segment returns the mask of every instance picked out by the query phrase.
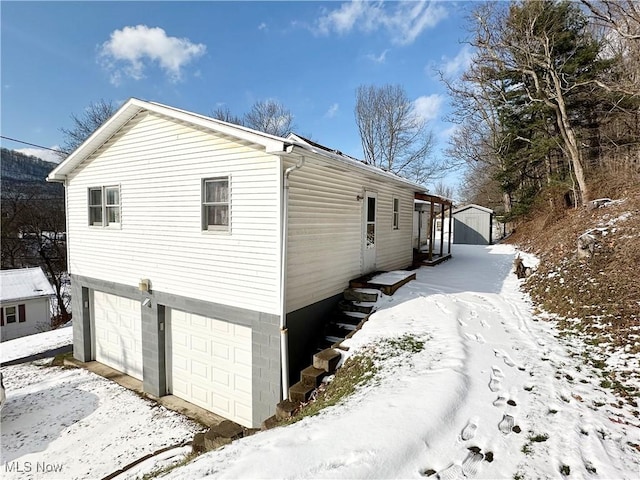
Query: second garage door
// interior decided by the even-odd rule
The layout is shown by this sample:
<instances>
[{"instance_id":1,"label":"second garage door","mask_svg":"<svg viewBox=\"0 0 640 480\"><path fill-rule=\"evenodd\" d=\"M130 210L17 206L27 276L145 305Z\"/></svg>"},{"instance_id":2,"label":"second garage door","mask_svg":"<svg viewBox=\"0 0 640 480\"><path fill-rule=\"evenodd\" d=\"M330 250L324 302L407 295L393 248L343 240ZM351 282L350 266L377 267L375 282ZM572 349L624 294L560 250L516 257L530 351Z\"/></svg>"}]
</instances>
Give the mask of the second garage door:
<instances>
[{"instance_id":1,"label":"second garage door","mask_svg":"<svg viewBox=\"0 0 640 480\"><path fill-rule=\"evenodd\" d=\"M169 364L169 388L173 394L199 406L246 426L252 426L252 401L251 328L176 310L171 310L169 332L167 345Z\"/></svg>"},{"instance_id":2,"label":"second garage door","mask_svg":"<svg viewBox=\"0 0 640 480\"><path fill-rule=\"evenodd\" d=\"M140 380L143 379L142 364L141 314L139 301L97 291L93 291L96 350L96 360Z\"/></svg>"}]
</instances>

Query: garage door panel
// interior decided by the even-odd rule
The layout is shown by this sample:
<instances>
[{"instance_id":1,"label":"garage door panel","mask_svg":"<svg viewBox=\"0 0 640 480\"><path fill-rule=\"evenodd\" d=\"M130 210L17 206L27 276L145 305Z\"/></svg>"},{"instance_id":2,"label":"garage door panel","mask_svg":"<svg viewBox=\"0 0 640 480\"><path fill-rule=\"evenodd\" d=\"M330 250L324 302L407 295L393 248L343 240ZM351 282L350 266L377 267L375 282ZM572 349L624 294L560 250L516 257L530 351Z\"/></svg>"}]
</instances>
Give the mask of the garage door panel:
<instances>
[{"instance_id":1,"label":"garage door panel","mask_svg":"<svg viewBox=\"0 0 640 480\"><path fill-rule=\"evenodd\" d=\"M93 295L94 319L96 346L96 360L101 362L138 379L142 379L142 356L141 315L139 303L133 300L94 290Z\"/></svg>"},{"instance_id":2,"label":"garage door panel","mask_svg":"<svg viewBox=\"0 0 640 480\"><path fill-rule=\"evenodd\" d=\"M250 426L252 421L251 407L252 401L251 376L251 331L249 327L237 326L216 319L204 317L171 309L168 352L170 356L172 393L177 396L246 426ZM240 409L235 407L242 404Z\"/></svg>"}]
</instances>

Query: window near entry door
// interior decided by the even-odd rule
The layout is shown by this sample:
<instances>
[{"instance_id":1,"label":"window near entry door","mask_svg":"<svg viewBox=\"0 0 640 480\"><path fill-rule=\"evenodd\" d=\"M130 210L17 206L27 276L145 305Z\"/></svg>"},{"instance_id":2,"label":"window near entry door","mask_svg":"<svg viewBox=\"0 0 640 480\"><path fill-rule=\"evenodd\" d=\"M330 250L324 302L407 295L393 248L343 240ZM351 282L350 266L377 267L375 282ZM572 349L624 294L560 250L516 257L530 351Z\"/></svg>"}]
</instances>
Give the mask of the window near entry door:
<instances>
[{"instance_id":1,"label":"window near entry door","mask_svg":"<svg viewBox=\"0 0 640 480\"><path fill-rule=\"evenodd\" d=\"M104 186L102 187L91 187L88 192L89 226L100 226L119 227L121 222L120 186Z\"/></svg>"},{"instance_id":2,"label":"window near entry door","mask_svg":"<svg viewBox=\"0 0 640 480\"><path fill-rule=\"evenodd\" d=\"M393 198L393 229L395 230L399 229L399 199L397 198Z\"/></svg>"},{"instance_id":3,"label":"window near entry door","mask_svg":"<svg viewBox=\"0 0 640 480\"><path fill-rule=\"evenodd\" d=\"M202 206L203 230L212 231L228 231L230 223L230 206L229 183L229 176L203 179L203 192L202 196L203 200Z\"/></svg>"}]
</instances>

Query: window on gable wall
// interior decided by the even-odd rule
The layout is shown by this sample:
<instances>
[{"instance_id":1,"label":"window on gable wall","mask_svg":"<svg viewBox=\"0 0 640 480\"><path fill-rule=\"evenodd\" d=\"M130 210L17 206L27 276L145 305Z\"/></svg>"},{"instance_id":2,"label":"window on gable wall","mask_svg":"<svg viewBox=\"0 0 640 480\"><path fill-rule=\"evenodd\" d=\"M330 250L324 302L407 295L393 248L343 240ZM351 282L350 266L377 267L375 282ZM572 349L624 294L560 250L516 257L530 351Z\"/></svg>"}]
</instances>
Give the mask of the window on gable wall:
<instances>
[{"instance_id":1,"label":"window on gable wall","mask_svg":"<svg viewBox=\"0 0 640 480\"><path fill-rule=\"evenodd\" d=\"M88 213L90 226L119 226L121 214L120 197L120 186L105 186L103 187L91 187L88 191Z\"/></svg>"},{"instance_id":2,"label":"window on gable wall","mask_svg":"<svg viewBox=\"0 0 640 480\"><path fill-rule=\"evenodd\" d=\"M25 307L24 303L19 305L7 306L0 309L0 324L3 326L7 324L16 323L16 321L21 323L26 321Z\"/></svg>"},{"instance_id":3,"label":"window on gable wall","mask_svg":"<svg viewBox=\"0 0 640 480\"><path fill-rule=\"evenodd\" d=\"M230 206L229 183L229 176L203 179L202 206L203 230L216 231L228 231L230 223Z\"/></svg>"},{"instance_id":4,"label":"window on gable wall","mask_svg":"<svg viewBox=\"0 0 640 480\"><path fill-rule=\"evenodd\" d=\"M399 229L399 199L397 198L393 198L393 229Z\"/></svg>"}]
</instances>

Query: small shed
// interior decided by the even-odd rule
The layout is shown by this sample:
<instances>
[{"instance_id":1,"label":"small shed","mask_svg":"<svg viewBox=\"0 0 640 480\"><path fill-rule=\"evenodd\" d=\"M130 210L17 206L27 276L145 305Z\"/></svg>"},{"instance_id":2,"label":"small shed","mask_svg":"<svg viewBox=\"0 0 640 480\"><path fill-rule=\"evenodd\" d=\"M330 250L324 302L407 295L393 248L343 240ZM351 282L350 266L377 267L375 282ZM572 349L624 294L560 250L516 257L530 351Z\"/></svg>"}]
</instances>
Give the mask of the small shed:
<instances>
[{"instance_id":1,"label":"small shed","mask_svg":"<svg viewBox=\"0 0 640 480\"><path fill-rule=\"evenodd\" d=\"M0 271L0 341L5 341L49 330L51 325L50 298L54 293L51 285L40 267L6 270Z\"/></svg>"},{"instance_id":2,"label":"small shed","mask_svg":"<svg viewBox=\"0 0 640 480\"><path fill-rule=\"evenodd\" d=\"M493 227L494 210L474 204L469 204L453 211L454 237L454 244L488 245L493 243Z\"/></svg>"}]
</instances>

